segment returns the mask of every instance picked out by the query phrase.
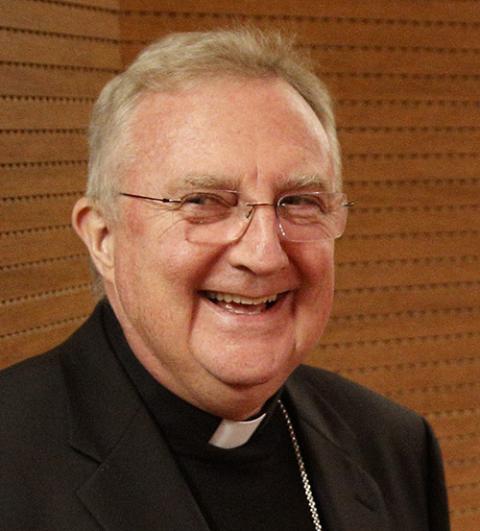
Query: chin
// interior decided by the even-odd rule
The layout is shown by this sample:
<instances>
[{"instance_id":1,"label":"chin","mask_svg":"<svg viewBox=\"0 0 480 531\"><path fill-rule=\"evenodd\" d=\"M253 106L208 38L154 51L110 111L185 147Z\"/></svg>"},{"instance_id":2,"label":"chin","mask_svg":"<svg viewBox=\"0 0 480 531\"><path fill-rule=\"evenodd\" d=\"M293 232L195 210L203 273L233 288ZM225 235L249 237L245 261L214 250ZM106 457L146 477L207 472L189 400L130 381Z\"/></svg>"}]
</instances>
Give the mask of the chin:
<instances>
[{"instance_id":1,"label":"chin","mask_svg":"<svg viewBox=\"0 0 480 531\"><path fill-rule=\"evenodd\" d=\"M230 364L221 366L217 365L209 371L212 376L224 384L233 388L243 389L259 387L266 388L273 388L273 392L280 387L297 365L290 363L276 363L274 359L273 362L247 367L243 367L238 363Z\"/></svg>"},{"instance_id":2,"label":"chin","mask_svg":"<svg viewBox=\"0 0 480 531\"><path fill-rule=\"evenodd\" d=\"M256 373L240 374L237 372L234 374L218 374L214 375L219 381L228 386L235 388L245 388L254 387L258 386L265 385L272 381L274 374Z\"/></svg>"}]
</instances>

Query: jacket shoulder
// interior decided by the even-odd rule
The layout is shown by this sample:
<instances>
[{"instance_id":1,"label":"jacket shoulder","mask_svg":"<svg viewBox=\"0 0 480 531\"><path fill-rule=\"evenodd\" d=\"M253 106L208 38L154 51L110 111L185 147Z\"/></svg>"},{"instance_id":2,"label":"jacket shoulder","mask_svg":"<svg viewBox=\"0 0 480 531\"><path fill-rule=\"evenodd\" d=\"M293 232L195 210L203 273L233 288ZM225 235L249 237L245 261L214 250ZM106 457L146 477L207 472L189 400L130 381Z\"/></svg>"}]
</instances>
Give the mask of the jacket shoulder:
<instances>
[{"instance_id":1,"label":"jacket shoulder","mask_svg":"<svg viewBox=\"0 0 480 531\"><path fill-rule=\"evenodd\" d=\"M425 420L417 413L401 405L378 393L340 375L323 369L301 365L293 375L293 379L304 388L305 392L326 402L330 408L360 436L368 437L375 433L384 436L387 425L391 433L396 433L401 436L405 429L418 431L423 435L425 427Z\"/></svg>"},{"instance_id":2,"label":"jacket shoulder","mask_svg":"<svg viewBox=\"0 0 480 531\"><path fill-rule=\"evenodd\" d=\"M61 348L57 347L49 352L27 359L0 371L0 414L10 405L17 408L24 406L30 408L36 409L35 406L41 403L42 399L55 392L62 380L61 366L60 361Z\"/></svg>"},{"instance_id":3,"label":"jacket shoulder","mask_svg":"<svg viewBox=\"0 0 480 531\"><path fill-rule=\"evenodd\" d=\"M27 359L0 371L0 425L2 425L2 440L10 433L15 434L18 442L18 432L29 433L44 433L51 422L59 424L60 417L65 417L68 399L68 386L65 374L65 357L75 358L89 341L91 336L97 334L98 311L95 311L89 319L64 342L48 352ZM40 421L45 422L45 430L39 430Z\"/></svg>"},{"instance_id":4,"label":"jacket shoulder","mask_svg":"<svg viewBox=\"0 0 480 531\"><path fill-rule=\"evenodd\" d=\"M413 529L412 524L405 525L398 510L409 496L404 513L414 514L417 524L421 514L429 523L427 528L445 531L449 530L448 507L442 460L438 443L427 421L419 414L381 395L337 374L317 368L301 366L292 374L290 388L296 400L299 417L311 426L321 427L323 434L338 447L346 451L348 456L375 480L389 505L391 515L397 523L396 529Z\"/></svg>"}]
</instances>

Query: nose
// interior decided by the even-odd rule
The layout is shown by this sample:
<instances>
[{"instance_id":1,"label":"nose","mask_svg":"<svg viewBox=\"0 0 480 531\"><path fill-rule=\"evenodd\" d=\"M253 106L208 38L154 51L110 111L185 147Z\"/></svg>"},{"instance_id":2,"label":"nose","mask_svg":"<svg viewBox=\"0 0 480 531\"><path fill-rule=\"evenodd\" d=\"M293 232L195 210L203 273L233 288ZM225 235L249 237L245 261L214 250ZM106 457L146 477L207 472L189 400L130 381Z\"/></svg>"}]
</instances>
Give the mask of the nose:
<instances>
[{"instance_id":1,"label":"nose","mask_svg":"<svg viewBox=\"0 0 480 531\"><path fill-rule=\"evenodd\" d=\"M257 203L248 205L252 208L249 214L245 229L241 236L229 247L229 259L234 267L249 270L258 275L268 275L286 268L289 263L289 258L280 240L278 224L274 206L270 203Z\"/></svg>"}]
</instances>

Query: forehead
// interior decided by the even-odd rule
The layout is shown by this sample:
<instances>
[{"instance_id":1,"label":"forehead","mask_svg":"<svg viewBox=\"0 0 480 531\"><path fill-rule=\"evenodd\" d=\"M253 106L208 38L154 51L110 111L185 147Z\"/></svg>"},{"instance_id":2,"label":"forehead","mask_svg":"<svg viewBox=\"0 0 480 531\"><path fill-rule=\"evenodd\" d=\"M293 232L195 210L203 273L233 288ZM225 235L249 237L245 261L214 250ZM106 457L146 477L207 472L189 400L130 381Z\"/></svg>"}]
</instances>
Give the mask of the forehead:
<instances>
[{"instance_id":1,"label":"forehead","mask_svg":"<svg viewBox=\"0 0 480 531\"><path fill-rule=\"evenodd\" d=\"M297 182L301 185L309 181L322 181L328 187L332 180L331 152L325 130L312 109L290 85L278 79L216 79L177 92L146 94L138 104L131 122L131 138L136 154L130 177L136 181L136 185L147 186L151 192L155 187L172 188L202 180L212 186L219 182L238 187L243 183L264 182L289 186Z\"/></svg>"}]
</instances>

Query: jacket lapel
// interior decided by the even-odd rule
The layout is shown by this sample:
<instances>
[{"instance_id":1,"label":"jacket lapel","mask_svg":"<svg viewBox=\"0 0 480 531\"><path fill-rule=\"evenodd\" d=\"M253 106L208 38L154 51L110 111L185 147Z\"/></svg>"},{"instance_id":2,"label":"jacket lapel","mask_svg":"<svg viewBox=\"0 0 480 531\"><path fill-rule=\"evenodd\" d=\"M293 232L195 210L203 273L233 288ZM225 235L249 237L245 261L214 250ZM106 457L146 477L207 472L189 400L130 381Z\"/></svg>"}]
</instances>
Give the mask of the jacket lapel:
<instances>
[{"instance_id":1,"label":"jacket lapel","mask_svg":"<svg viewBox=\"0 0 480 531\"><path fill-rule=\"evenodd\" d=\"M318 503L321 521L326 530L345 531L378 531L388 531L390 527L383 497L376 482L361 466L361 458L355 442L355 435L330 406L319 394L312 393L312 389L305 390L305 384L294 376L287 382L288 400L286 405L296 422L303 455L315 498Z\"/></svg>"},{"instance_id":2,"label":"jacket lapel","mask_svg":"<svg viewBox=\"0 0 480 531\"><path fill-rule=\"evenodd\" d=\"M208 527L164 439L117 361L107 340L102 326L101 307L97 307L91 318L66 344L62 361L69 396L70 422L70 445L77 452L88 459L90 474L84 484L78 489L77 494L88 511L105 531L151 531L155 529L167 529L171 531L208 531Z\"/></svg>"},{"instance_id":3,"label":"jacket lapel","mask_svg":"<svg viewBox=\"0 0 480 531\"><path fill-rule=\"evenodd\" d=\"M105 531L151 531L155 529L163 529L171 531L208 531L208 527L168 448L144 408L140 408L119 442L93 475L81 488L77 494Z\"/></svg>"}]
</instances>

